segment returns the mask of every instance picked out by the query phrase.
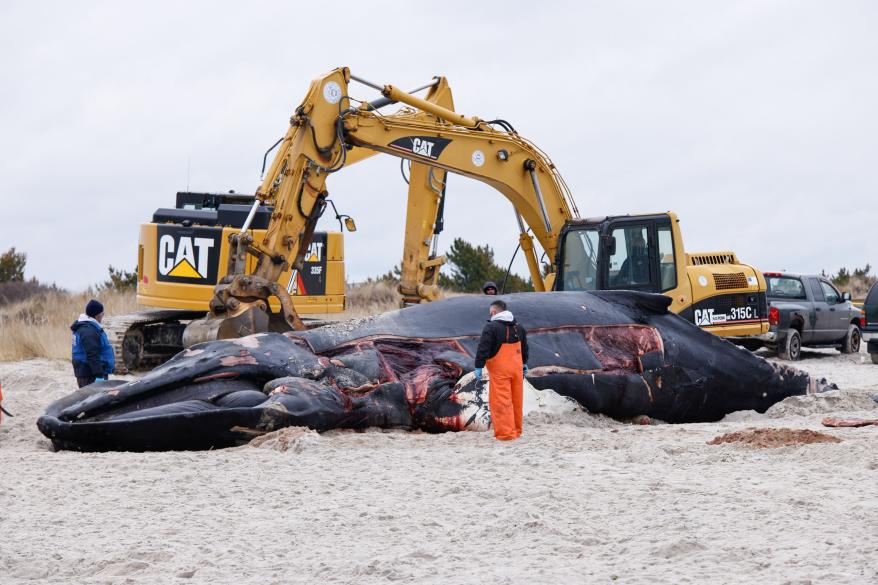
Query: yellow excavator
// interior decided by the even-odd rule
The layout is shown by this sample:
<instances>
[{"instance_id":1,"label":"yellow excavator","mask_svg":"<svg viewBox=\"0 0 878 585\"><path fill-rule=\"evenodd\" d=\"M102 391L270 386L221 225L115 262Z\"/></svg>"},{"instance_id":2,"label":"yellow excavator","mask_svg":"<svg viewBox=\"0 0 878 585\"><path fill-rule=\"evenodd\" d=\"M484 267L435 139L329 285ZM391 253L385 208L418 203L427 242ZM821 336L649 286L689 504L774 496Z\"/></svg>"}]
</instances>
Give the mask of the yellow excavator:
<instances>
[{"instance_id":1,"label":"yellow excavator","mask_svg":"<svg viewBox=\"0 0 878 585\"><path fill-rule=\"evenodd\" d=\"M132 314L109 316L103 324L116 354L117 372L122 373L163 362L183 348L183 333L188 322L204 316L214 287L223 275L229 253L228 236L239 231L252 207L253 196L234 193L204 193L182 192L176 194L176 207L156 209L151 221L140 226L137 269L137 303L153 308ZM278 279L294 300L296 310L304 315L342 312L345 302L345 282L343 238L340 232L316 232L306 252L302 270L285 272ZM254 235L260 238L268 224L270 207L262 207L250 223ZM255 262L251 260L249 269L255 268Z\"/></svg>"},{"instance_id":2,"label":"yellow excavator","mask_svg":"<svg viewBox=\"0 0 878 585\"><path fill-rule=\"evenodd\" d=\"M505 120L483 120L454 112L447 80L440 77L410 93L355 76L346 68L339 68L313 81L306 95L291 117L289 128L257 193L251 215L265 202L274 207L264 237L255 237L247 220L239 232L231 235L228 273L215 288L207 317L190 323L184 334L185 344L270 330L303 329L288 292L277 281L288 268L301 269L319 217L325 212L329 195L326 186L328 177L351 163L380 152L412 161L412 173L409 196L401 290L412 302L436 297L435 283L423 275L434 274L443 260L430 250L448 171L490 184L512 203L519 230L519 239L536 291L629 289L663 293L672 298L672 309L716 334L734 336L768 331L764 278L756 268L740 263L733 252L686 254L676 214L664 213L580 219L576 206L559 172L545 153L520 135ZM382 92L382 97L371 101L356 101L348 92L352 80ZM541 267L534 244L536 238L544 252L545 266ZM404 107L393 114L378 111L393 103ZM255 257L256 268L248 271L247 260ZM426 98L415 97L414 92L429 89ZM280 311L271 310L271 300L275 300Z\"/></svg>"}]
</instances>

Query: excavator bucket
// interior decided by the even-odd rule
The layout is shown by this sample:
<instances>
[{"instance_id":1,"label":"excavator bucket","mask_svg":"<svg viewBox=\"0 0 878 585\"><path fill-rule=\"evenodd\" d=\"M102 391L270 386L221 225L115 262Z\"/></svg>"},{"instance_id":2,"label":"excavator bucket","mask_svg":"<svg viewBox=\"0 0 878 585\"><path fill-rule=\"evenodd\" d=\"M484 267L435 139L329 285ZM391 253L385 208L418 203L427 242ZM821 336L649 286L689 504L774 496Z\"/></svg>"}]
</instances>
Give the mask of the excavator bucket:
<instances>
[{"instance_id":1,"label":"excavator bucket","mask_svg":"<svg viewBox=\"0 0 878 585\"><path fill-rule=\"evenodd\" d=\"M195 344L215 340L236 338L269 331L280 332L307 329L296 312L289 294L275 282L271 282L254 275L238 275L227 282L216 286L216 297L211 301L210 311L205 318L190 322L183 334L183 345L188 348ZM281 313L272 313L269 302L269 297L275 297L280 301Z\"/></svg>"},{"instance_id":2,"label":"excavator bucket","mask_svg":"<svg viewBox=\"0 0 878 585\"><path fill-rule=\"evenodd\" d=\"M198 343L242 337L258 333L269 331L270 316L265 310L256 306L251 306L233 316L218 317L210 314L203 318L190 322L183 333L183 345L188 348Z\"/></svg>"},{"instance_id":3,"label":"excavator bucket","mask_svg":"<svg viewBox=\"0 0 878 585\"><path fill-rule=\"evenodd\" d=\"M198 343L242 337L258 333L271 332L281 333L296 330L303 330L307 328L303 323L300 327L291 327L282 314L269 312L257 306L253 306L234 316L216 317L209 314L203 318L191 321L184 330L182 339L184 347L190 347Z\"/></svg>"}]
</instances>

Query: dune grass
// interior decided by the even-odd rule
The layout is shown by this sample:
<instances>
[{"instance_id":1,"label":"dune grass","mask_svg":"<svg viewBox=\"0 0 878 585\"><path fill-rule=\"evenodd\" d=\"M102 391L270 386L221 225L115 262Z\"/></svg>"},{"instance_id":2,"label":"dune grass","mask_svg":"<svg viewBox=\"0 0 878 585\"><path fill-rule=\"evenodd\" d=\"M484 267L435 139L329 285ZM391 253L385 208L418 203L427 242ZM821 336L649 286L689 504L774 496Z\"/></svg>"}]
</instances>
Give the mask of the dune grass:
<instances>
[{"instance_id":1,"label":"dune grass","mask_svg":"<svg viewBox=\"0 0 878 585\"><path fill-rule=\"evenodd\" d=\"M346 286L346 309L340 313L309 315L309 317L334 321L352 319L359 319L377 315L400 309L402 297L398 291L396 283L388 280L371 280L364 282ZM440 288L440 298L448 298L464 294Z\"/></svg>"},{"instance_id":2,"label":"dune grass","mask_svg":"<svg viewBox=\"0 0 878 585\"><path fill-rule=\"evenodd\" d=\"M394 284L386 281L372 281L346 287L346 306L345 311L330 317L335 320L340 319L362 318L400 309L401 297Z\"/></svg>"},{"instance_id":3,"label":"dune grass","mask_svg":"<svg viewBox=\"0 0 878 585\"><path fill-rule=\"evenodd\" d=\"M41 289L25 299L12 302L0 302L0 361L15 361L33 358L69 359L71 339L70 326L83 311L88 299L97 298L104 304L106 315L122 315L147 308L138 305L134 291L122 292L111 291L71 293L58 289ZM342 320L367 317L399 309L401 299L395 284L384 281L372 281L347 287L347 309L341 313L312 316L334 320Z\"/></svg>"},{"instance_id":4,"label":"dune grass","mask_svg":"<svg viewBox=\"0 0 878 585\"><path fill-rule=\"evenodd\" d=\"M39 357L61 359L69 359L71 350L71 335L70 326L84 310L85 306L90 298L99 298L105 308L105 313L109 315L125 314L139 310L134 292L102 292L98 295L92 291L73 293L57 290L49 290L34 295L29 298L0 307L0 361L15 361Z\"/></svg>"}]
</instances>

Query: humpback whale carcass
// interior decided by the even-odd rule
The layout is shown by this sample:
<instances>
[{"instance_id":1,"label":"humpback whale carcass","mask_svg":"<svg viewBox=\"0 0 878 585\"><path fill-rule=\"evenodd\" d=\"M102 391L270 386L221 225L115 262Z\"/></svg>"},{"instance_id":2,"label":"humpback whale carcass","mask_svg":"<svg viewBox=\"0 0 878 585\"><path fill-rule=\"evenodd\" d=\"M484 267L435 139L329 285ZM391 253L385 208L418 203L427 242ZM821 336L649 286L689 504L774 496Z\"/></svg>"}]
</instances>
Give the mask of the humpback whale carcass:
<instances>
[{"instance_id":1,"label":"humpback whale carcass","mask_svg":"<svg viewBox=\"0 0 878 585\"><path fill-rule=\"evenodd\" d=\"M244 338L200 344L180 353L139 380L98 382L52 403L36 424L59 450L137 450L203 449L241 444L260 434L288 426L306 426L319 431L338 428L384 427L437 432L466 430L478 425L476 415L487 399L474 381L457 382L473 368L474 351L493 297L463 296L400 310L358 322L344 322L303 332L260 334ZM530 352L528 381L538 389L551 389L578 402L590 412L622 418L644 415L672 422L716 421L729 412L747 409L761 411L789 396L819 390L823 381L811 380L806 373L774 364L702 330L667 310L669 299L659 295L618 291L589 293L583 292L527 293L503 296L519 322L528 330Z\"/></svg>"}]
</instances>

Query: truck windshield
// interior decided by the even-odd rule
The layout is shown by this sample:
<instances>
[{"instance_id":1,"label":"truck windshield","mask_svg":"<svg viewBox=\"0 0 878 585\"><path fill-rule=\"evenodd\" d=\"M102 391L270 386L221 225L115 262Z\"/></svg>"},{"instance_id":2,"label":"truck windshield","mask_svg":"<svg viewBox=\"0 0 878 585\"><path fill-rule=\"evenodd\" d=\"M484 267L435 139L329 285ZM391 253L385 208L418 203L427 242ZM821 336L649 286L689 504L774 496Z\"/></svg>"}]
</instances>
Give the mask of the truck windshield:
<instances>
[{"instance_id":1,"label":"truck windshield","mask_svg":"<svg viewBox=\"0 0 878 585\"><path fill-rule=\"evenodd\" d=\"M597 230L593 229L579 229L568 231L563 242L563 249L564 253L562 270L563 278L563 290L596 290L598 285L597 278L598 270L597 263L599 236Z\"/></svg>"},{"instance_id":2,"label":"truck windshield","mask_svg":"<svg viewBox=\"0 0 878 585\"><path fill-rule=\"evenodd\" d=\"M802 283L798 278L781 276L773 276L766 279L767 289L767 295L765 296L776 298L806 299L805 289Z\"/></svg>"}]
</instances>

